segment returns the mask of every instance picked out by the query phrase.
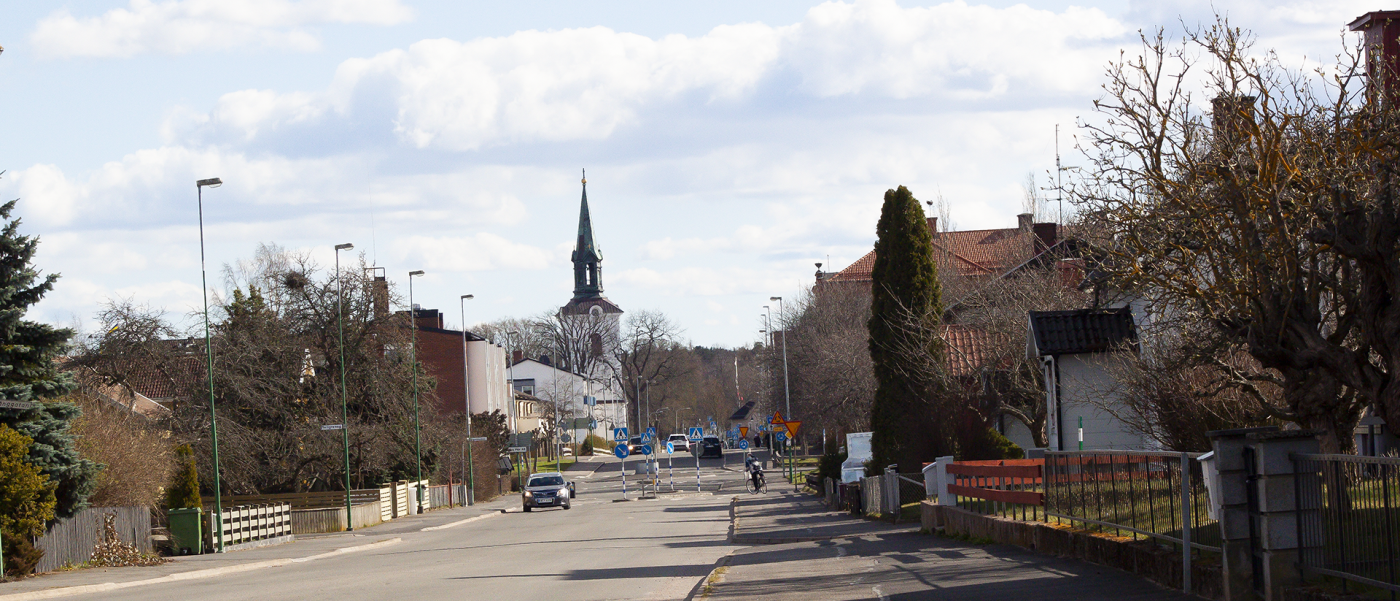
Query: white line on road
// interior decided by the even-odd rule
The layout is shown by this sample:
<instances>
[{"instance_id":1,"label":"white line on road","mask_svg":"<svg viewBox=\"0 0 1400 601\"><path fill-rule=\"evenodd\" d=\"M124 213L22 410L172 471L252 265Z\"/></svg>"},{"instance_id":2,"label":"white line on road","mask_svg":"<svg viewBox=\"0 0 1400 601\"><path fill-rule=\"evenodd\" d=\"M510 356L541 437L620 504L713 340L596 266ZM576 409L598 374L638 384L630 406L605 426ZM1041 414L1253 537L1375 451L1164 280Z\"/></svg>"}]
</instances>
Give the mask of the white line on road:
<instances>
[{"instance_id":1,"label":"white line on road","mask_svg":"<svg viewBox=\"0 0 1400 601\"><path fill-rule=\"evenodd\" d=\"M336 549L331 551L301 558L287 558L215 568L187 571L149 579L117 583L105 583L57 588L0 596L0 601L25 601L56 598L81 594L104 592L147 585L207 578L236 573L311 561L347 553L358 552L402 542L401 538L396 537L367 544Z\"/></svg>"},{"instance_id":2,"label":"white line on road","mask_svg":"<svg viewBox=\"0 0 1400 601\"><path fill-rule=\"evenodd\" d=\"M489 513L472 517L442 525L422 528L420 531L425 532L441 530L459 526L468 523L488 518L493 516L500 515L506 511L502 510L501 512L493 513Z\"/></svg>"}]
</instances>

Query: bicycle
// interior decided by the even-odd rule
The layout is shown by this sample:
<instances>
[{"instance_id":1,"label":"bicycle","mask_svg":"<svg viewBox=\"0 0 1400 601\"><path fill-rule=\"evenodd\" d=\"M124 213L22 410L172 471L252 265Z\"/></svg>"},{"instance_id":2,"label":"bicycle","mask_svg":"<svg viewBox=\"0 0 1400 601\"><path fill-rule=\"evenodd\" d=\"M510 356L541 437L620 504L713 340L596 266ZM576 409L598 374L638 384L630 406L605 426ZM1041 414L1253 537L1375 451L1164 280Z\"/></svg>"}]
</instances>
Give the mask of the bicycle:
<instances>
[{"instance_id":1,"label":"bicycle","mask_svg":"<svg viewBox=\"0 0 1400 601\"><path fill-rule=\"evenodd\" d=\"M766 479L762 471L756 473L758 482L756 486L753 476L745 479L747 491L752 494L766 493Z\"/></svg>"}]
</instances>

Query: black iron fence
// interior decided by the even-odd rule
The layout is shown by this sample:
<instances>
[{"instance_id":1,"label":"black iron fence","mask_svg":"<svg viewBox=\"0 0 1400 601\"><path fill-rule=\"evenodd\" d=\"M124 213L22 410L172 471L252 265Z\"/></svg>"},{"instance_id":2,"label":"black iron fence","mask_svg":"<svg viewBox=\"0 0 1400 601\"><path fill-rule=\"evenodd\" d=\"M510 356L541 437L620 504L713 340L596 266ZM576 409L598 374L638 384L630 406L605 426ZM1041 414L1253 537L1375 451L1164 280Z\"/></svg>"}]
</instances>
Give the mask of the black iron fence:
<instances>
[{"instance_id":1,"label":"black iron fence","mask_svg":"<svg viewBox=\"0 0 1400 601\"><path fill-rule=\"evenodd\" d=\"M1350 581L1389 592L1392 600L1400 591L1400 458L1325 454L1293 454L1298 522L1300 566L1306 574L1333 576L1341 579L1344 589Z\"/></svg>"},{"instance_id":2,"label":"black iron fence","mask_svg":"<svg viewBox=\"0 0 1400 601\"><path fill-rule=\"evenodd\" d=\"M1211 515L1208 491L1199 454L1162 452L1112 451L1079 451L1075 452L1046 452L1044 467L1044 507L1047 518L1132 538L1150 538L1199 551L1220 552L1222 538L1217 518Z\"/></svg>"}]
</instances>

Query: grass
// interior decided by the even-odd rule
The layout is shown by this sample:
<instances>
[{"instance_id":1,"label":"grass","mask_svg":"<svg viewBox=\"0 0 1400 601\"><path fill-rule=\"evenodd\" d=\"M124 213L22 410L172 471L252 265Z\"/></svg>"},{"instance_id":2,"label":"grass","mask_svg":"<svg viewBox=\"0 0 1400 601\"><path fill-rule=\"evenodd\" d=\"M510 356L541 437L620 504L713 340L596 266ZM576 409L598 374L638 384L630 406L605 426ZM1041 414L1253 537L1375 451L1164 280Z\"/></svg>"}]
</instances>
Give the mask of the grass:
<instances>
[{"instance_id":1,"label":"grass","mask_svg":"<svg viewBox=\"0 0 1400 601\"><path fill-rule=\"evenodd\" d=\"M533 460L527 464L532 473L562 471L561 467L566 468L577 462L576 458L567 456L561 458L563 462L554 460L547 460L541 459L538 463L538 468Z\"/></svg>"}]
</instances>

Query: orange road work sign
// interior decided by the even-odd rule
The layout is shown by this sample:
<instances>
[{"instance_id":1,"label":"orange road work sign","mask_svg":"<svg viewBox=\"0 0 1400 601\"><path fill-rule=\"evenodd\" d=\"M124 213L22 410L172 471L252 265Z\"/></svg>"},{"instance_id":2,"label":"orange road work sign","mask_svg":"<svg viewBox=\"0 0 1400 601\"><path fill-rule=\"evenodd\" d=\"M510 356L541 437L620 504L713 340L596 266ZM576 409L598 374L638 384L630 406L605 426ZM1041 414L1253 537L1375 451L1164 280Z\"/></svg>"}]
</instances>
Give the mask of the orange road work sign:
<instances>
[{"instance_id":1,"label":"orange road work sign","mask_svg":"<svg viewBox=\"0 0 1400 601\"><path fill-rule=\"evenodd\" d=\"M785 421L784 424L790 437L794 437L798 431L801 425L802 421Z\"/></svg>"}]
</instances>

